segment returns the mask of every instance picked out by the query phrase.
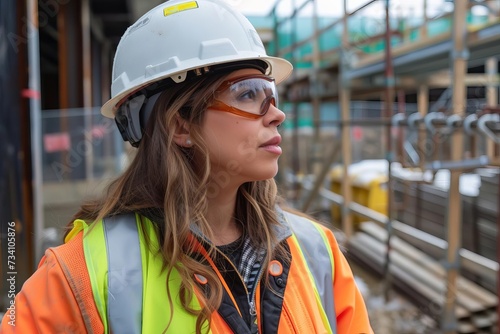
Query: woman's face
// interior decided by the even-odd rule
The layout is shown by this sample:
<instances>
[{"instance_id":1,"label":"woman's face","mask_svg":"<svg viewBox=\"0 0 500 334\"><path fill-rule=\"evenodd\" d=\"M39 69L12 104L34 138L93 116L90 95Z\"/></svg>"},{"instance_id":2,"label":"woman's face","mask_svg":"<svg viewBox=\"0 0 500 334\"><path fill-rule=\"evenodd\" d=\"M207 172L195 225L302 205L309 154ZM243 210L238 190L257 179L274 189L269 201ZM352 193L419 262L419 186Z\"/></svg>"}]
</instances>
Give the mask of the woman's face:
<instances>
[{"instance_id":1,"label":"woman's face","mask_svg":"<svg viewBox=\"0 0 500 334\"><path fill-rule=\"evenodd\" d=\"M285 114L271 103L268 110L264 116L256 119L252 119L211 107L207 109L202 127L202 135L208 147L211 166L212 180L221 187L233 185L238 186L246 182L268 179L274 177L278 170L278 159L282 152L280 147L281 137L278 132L277 127L285 120ZM270 93L270 89L262 89L245 93L245 80L231 91L226 90L217 94L216 98L222 102L233 106L237 99L240 103L239 108L251 110L251 103L259 105ZM231 73L226 80L248 76L261 74L257 69L243 69Z\"/></svg>"}]
</instances>

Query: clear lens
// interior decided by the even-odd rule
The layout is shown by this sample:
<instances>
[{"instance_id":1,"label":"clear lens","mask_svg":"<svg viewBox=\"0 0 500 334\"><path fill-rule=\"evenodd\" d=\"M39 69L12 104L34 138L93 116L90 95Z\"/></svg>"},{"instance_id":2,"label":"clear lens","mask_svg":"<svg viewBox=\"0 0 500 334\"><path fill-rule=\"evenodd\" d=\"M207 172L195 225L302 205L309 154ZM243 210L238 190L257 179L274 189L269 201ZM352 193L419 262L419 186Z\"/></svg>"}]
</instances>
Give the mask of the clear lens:
<instances>
[{"instance_id":1,"label":"clear lens","mask_svg":"<svg viewBox=\"0 0 500 334\"><path fill-rule=\"evenodd\" d=\"M242 78L228 81L222 91L217 95L217 99L230 106L243 111L254 114L259 115L266 113L270 104L277 105L277 96L276 87L273 79L265 76L257 76L259 77Z\"/></svg>"}]
</instances>

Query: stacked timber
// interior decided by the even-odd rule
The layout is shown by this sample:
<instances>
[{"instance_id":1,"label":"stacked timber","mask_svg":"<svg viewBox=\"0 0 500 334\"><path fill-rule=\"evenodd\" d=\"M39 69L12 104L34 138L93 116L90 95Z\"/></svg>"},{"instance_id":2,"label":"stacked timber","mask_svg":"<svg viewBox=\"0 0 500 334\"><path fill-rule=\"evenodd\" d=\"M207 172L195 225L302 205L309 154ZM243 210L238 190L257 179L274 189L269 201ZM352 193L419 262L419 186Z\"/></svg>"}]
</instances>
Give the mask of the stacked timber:
<instances>
[{"instance_id":1,"label":"stacked timber","mask_svg":"<svg viewBox=\"0 0 500 334\"><path fill-rule=\"evenodd\" d=\"M497 251L498 205L499 181L499 169L481 169L477 171L481 178L481 184L476 204L476 221L478 233L478 240L479 240L477 253L493 260L497 260L496 257Z\"/></svg>"},{"instance_id":2,"label":"stacked timber","mask_svg":"<svg viewBox=\"0 0 500 334\"><path fill-rule=\"evenodd\" d=\"M389 269L392 285L403 293L425 313L432 317L439 323L442 317L446 293L446 272L441 263L394 235L391 239L390 263ZM497 316L496 309L498 299L496 295L463 276L459 276L457 283L457 291L455 312L458 323L457 333L496 333ZM360 225L360 230L349 240L347 257L356 261L364 267L373 271L383 276L386 259L387 232L383 228L372 222L365 222Z\"/></svg>"},{"instance_id":3,"label":"stacked timber","mask_svg":"<svg viewBox=\"0 0 500 334\"><path fill-rule=\"evenodd\" d=\"M462 247L492 260L497 261L498 208L499 178L500 172L498 168L483 168L477 170L474 176L478 176L478 186L474 185L470 186L461 182L461 189L473 190L461 194L462 226ZM448 207L448 189L432 184L419 183L396 179L394 183L394 191L398 209L395 218L404 223L442 239L446 239L446 227Z\"/></svg>"}]
</instances>

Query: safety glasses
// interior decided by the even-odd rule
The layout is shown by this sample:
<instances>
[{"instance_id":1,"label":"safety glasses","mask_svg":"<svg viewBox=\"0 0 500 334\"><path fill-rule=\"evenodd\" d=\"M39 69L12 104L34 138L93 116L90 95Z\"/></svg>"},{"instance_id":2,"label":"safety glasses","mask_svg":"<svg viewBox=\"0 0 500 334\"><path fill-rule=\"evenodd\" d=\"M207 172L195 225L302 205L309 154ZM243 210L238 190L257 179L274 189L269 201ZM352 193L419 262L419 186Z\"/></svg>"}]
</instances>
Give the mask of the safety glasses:
<instances>
[{"instance_id":1,"label":"safety glasses","mask_svg":"<svg viewBox=\"0 0 500 334\"><path fill-rule=\"evenodd\" d=\"M270 105L277 106L278 102L278 97L275 82L273 78L263 75L249 75L235 78L223 82L215 92L215 100L208 108L230 113L251 119L257 119L263 116L268 112Z\"/></svg>"}]
</instances>

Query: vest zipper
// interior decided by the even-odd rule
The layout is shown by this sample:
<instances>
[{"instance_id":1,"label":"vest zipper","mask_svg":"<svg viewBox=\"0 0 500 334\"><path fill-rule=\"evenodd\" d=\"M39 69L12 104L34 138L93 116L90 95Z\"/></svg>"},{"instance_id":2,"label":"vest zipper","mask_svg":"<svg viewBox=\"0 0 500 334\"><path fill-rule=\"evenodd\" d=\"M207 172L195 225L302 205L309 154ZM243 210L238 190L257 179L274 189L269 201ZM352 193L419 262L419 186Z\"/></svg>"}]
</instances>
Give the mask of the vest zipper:
<instances>
[{"instance_id":1,"label":"vest zipper","mask_svg":"<svg viewBox=\"0 0 500 334\"><path fill-rule=\"evenodd\" d=\"M250 315L253 317L257 315L255 301L256 290L257 290L260 280L262 276L263 271L263 267L262 266L259 268L259 272L255 281L255 282L252 293L248 293L248 301L250 308Z\"/></svg>"},{"instance_id":2,"label":"vest zipper","mask_svg":"<svg viewBox=\"0 0 500 334\"><path fill-rule=\"evenodd\" d=\"M222 252L220 250L216 249L216 251L222 255L230 264L233 268L240 279L245 290L247 296L247 300L249 305L249 314L250 312L252 322L253 322L256 315L257 315L255 301L255 297L256 289L260 280L262 276L263 271L263 267L259 268L259 273L256 280L255 281L255 285L251 294L247 288L243 278L239 272L239 271L229 258Z\"/></svg>"},{"instance_id":3,"label":"vest zipper","mask_svg":"<svg viewBox=\"0 0 500 334\"><path fill-rule=\"evenodd\" d=\"M256 314L256 311L255 302L254 302L251 300L249 300L250 311L250 315L253 316L257 315Z\"/></svg>"}]
</instances>

